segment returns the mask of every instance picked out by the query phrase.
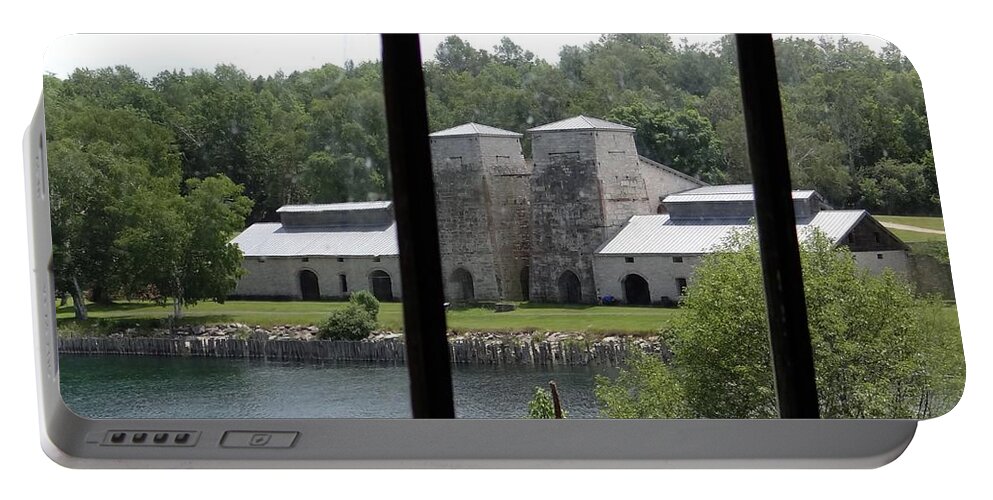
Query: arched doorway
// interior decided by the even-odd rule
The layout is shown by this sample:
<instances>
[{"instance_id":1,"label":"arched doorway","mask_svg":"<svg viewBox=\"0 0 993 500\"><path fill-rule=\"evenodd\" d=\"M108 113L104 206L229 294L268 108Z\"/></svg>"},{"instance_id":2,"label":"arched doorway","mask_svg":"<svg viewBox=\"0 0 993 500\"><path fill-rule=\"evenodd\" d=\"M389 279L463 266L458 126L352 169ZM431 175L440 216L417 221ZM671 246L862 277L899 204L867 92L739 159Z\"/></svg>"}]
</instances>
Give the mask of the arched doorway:
<instances>
[{"instance_id":1,"label":"arched doorway","mask_svg":"<svg viewBox=\"0 0 993 500\"><path fill-rule=\"evenodd\" d=\"M452 274L449 281L453 300L461 302L470 302L475 299L473 278L469 272L462 268L457 268Z\"/></svg>"},{"instance_id":2,"label":"arched doorway","mask_svg":"<svg viewBox=\"0 0 993 500\"><path fill-rule=\"evenodd\" d=\"M299 274L299 279L301 295L303 300L319 300L321 297L318 277L312 270L302 270Z\"/></svg>"},{"instance_id":3,"label":"arched doorway","mask_svg":"<svg viewBox=\"0 0 993 500\"><path fill-rule=\"evenodd\" d=\"M530 269L528 265L522 268L520 277L521 289L521 294L522 300L527 301L529 300L530 286Z\"/></svg>"},{"instance_id":4,"label":"arched doorway","mask_svg":"<svg viewBox=\"0 0 993 500\"><path fill-rule=\"evenodd\" d=\"M570 271L564 271L558 280L559 301L563 303L577 304L582 302L582 289L580 281L574 272Z\"/></svg>"},{"instance_id":5,"label":"arched doorway","mask_svg":"<svg viewBox=\"0 0 993 500\"><path fill-rule=\"evenodd\" d=\"M370 273L370 285L373 294L379 301L393 301L394 299L392 288L392 281L390 275L386 272L381 270L377 270Z\"/></svg>"},{"instance_id":6,"label":"arched doorway","mask_svg":"<svg viewBox=\"0 0 993 500\"><path fill-rule=\"evenodd\" d=\"M631 305L651 305L651 296L648 283L644 278L636 274L629 274L623 278L623 285L625 297L625 303Z\"/></svg>"}]
</instances>

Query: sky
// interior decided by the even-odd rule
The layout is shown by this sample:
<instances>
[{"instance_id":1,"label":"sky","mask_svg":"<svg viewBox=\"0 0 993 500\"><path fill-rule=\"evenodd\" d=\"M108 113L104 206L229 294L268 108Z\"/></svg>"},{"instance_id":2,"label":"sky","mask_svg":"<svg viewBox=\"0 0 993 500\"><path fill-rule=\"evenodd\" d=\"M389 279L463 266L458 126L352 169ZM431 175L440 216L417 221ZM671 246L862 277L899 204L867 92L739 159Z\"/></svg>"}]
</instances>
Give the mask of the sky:
<instances>
[{"instance_id":1,"label":"sky","mask_svg":"<svg viewBox=\"0 0 993 500\"><path fill-rule=\"evenodd\" d=\"M281 70L285 73L319 67L327 63L341 66L347 60L358 62L380 59L379 34L294 34L268 35L246 34L218 34L198 35L178 34L138 35L80 34L58 38L47 48L44 70L64 78L78 67L93 69L124 64L148 79L165 70L213 69L217 64L234 64L252 76L269 75ZM509 36L519 45L551 63L557 63L559 49L565 45L580 45L597 40L601 34L459 34L475 48L491 51L503 36ZM447 34L421 34L422 60L432 59L435 49ZM671 34L675 42L685 38L690 43L707 43L717 40L722 35L708 34ZM878 50L887 42L879 38L863 35L845 35ZM820 36L801 35L816 38Z\"/></svg>"}]
</instances>

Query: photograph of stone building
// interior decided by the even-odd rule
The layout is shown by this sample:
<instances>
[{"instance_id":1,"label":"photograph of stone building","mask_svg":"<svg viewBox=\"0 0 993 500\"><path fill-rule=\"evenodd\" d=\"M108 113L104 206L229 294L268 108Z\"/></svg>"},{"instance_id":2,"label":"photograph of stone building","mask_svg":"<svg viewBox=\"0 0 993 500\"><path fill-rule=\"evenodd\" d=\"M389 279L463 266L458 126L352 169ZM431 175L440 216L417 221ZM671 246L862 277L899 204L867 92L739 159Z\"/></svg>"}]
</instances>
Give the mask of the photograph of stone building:
<instances>
[{"instance_id":1,"label":"photograph of stone building","mask_svg":"<svg viewBox=\"0 0 993 500\"><path fill-rule=\"evenodd\" d=\"M633 128L595 118L578 116L528 129L532 158L525 159L519 133L472 122L430 134L443 276L447 301L459 303L488 302L504 300L562 303L596 303L609 296L622 303L646 305L676 303L700 259L734 230L746 227L754 213L751 185L711 185L638 154ZM401 299L397 241L390 201L282 206L278 223L255 223L233 240L244 252L244 273L233 296L297 299L343 298L353 291L369 290L382 300ZM876 272L886 268L907 272L907 246L864 210L833 210L815 190L793 191L798 233L802 238L807 227L818 227L838 244L850 247L861 266Z\"/></svg>"}]
</instances>

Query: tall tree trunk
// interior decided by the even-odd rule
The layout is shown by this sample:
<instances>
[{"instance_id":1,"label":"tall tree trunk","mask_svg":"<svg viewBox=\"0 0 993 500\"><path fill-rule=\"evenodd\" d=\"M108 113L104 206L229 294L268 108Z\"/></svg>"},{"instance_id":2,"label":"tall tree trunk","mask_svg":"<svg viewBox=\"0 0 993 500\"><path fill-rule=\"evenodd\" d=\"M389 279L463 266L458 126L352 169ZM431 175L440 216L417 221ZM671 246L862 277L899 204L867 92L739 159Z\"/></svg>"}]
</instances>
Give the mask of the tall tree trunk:
<instances>
[{"instance_id":1,"label":"tall tree trunk","mask_svg":"<svg viewBox=\"0 0 993 500\"><path fill-rule=\"evenodd\" d=\"M77 278L73 275L72 280L73 287L72 294L74 310L76 320L80 321L84 321L88 319L88 312L85 303L84 295L79 285Z\"/></svg>"},{"instance_id":2,"label":"tall tree trunk","mask_svg":"<svg viewBox=\"0 0 993 500\"><path fill-rule=\"evenodd\" d=\"M183 318L183 304L182 300L178 298L174 298L173 305L173 317L177 320Z\"/></svg>"}]
</instances>

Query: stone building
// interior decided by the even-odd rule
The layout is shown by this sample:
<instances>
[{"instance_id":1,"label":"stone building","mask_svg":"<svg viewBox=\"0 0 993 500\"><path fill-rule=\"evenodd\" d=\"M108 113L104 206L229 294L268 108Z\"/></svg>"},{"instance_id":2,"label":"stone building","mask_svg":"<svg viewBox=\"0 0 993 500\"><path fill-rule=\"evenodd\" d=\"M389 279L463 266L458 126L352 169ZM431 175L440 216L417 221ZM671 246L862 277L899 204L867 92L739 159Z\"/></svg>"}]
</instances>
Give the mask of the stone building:
<instances>
[{"instance_id":1,"label":"stone building","mask_svg":"<svg viewBox=\"0 0 993 500\"><path fill-rule=\"evenodd\" d=\"M315 300L325 298L343 298L353 291L370 290L378 299L387 301L399 299L401 295L397 237L392 211L392 201L285 206L278 209L281 222L252 224L232 241L243 251L245 274L239 281L231 297Z\"/></svg>"},{"instance_id":2,"label":"stone building","mask_svg":"<svg viewBox=\"0 0 993 500\"><path fill-rule=\"evenodd\" d=\"M430 140L435 186L440 249L446 299L455 302L510 300L528 300L528 270L530 250L529 217L529 181L531 169L524 159L520 142L521 134L474 123L469 123L430 134Z\"/></svg>"},{"instance_id":3,"label":"stone building","mask_svg":"<svg viewBox=\"0 0 993 500\"><path fill-rule=\"evenodd\" d=\"M578 116L530 129L534 167L531 179L531 213L530 220L531 242L531 300L542 302L594 303L597 299L593 262L595 250L615 235L633 215L655 213L665 195L705 185L698 180L640 156L634 142L634 128L594 118Z\"/></svg>"},{"instance_id":4,"label":"stone building","mask_svg":"<svg viewBox=\"0 0 993 500\"><path fill-rule=\"evenodd\" d=\"M605 242L597 251L595 260L597 292L600 297L611 296L625 303L634 304L668 303L678 301L701 258L723 242L734 231L748 228L754 213L752 187L747 184L703 187L668 196L663 202L665 214L633 216L615 237ZM792 192L797 223L797 233L800 238L809 237L812 228L817 228L838 245L849 247L859 265L873 272L881 272L885 267L906 275L908 271L907 246L864 210L832 210L816 192L808 190L796 190Z\"/></svg>"},{"instance_id":5,"label":"stone building","mask_svg":"<svg viewBox=\"0 0 993 500\"><path fill-rule=\"evenodd\" d=\"M430 134L442 268L446 299L453 302L482 302L506 300L592 304L607 294L632 305L677 301L699 259L735 229L746 226L754 211L750 185L709 186L697 179L637 154L633 128L594 118L579 116L529 129L532 141L532 161L523 158L520 134L472 122ZM245 272L232 296L302 299L343 298L353 291L370 290L382 300L400 299L398 248L391 201L287 206L278 210L282 222L254 224L233 240L243 251ZM818 193L808 190L793 191L798 230L819 227L839 244L850 247L861 265L875 271L887 267L907 273L907 246L864 211L832 210Z\"/></svg>"}]
</instances>

